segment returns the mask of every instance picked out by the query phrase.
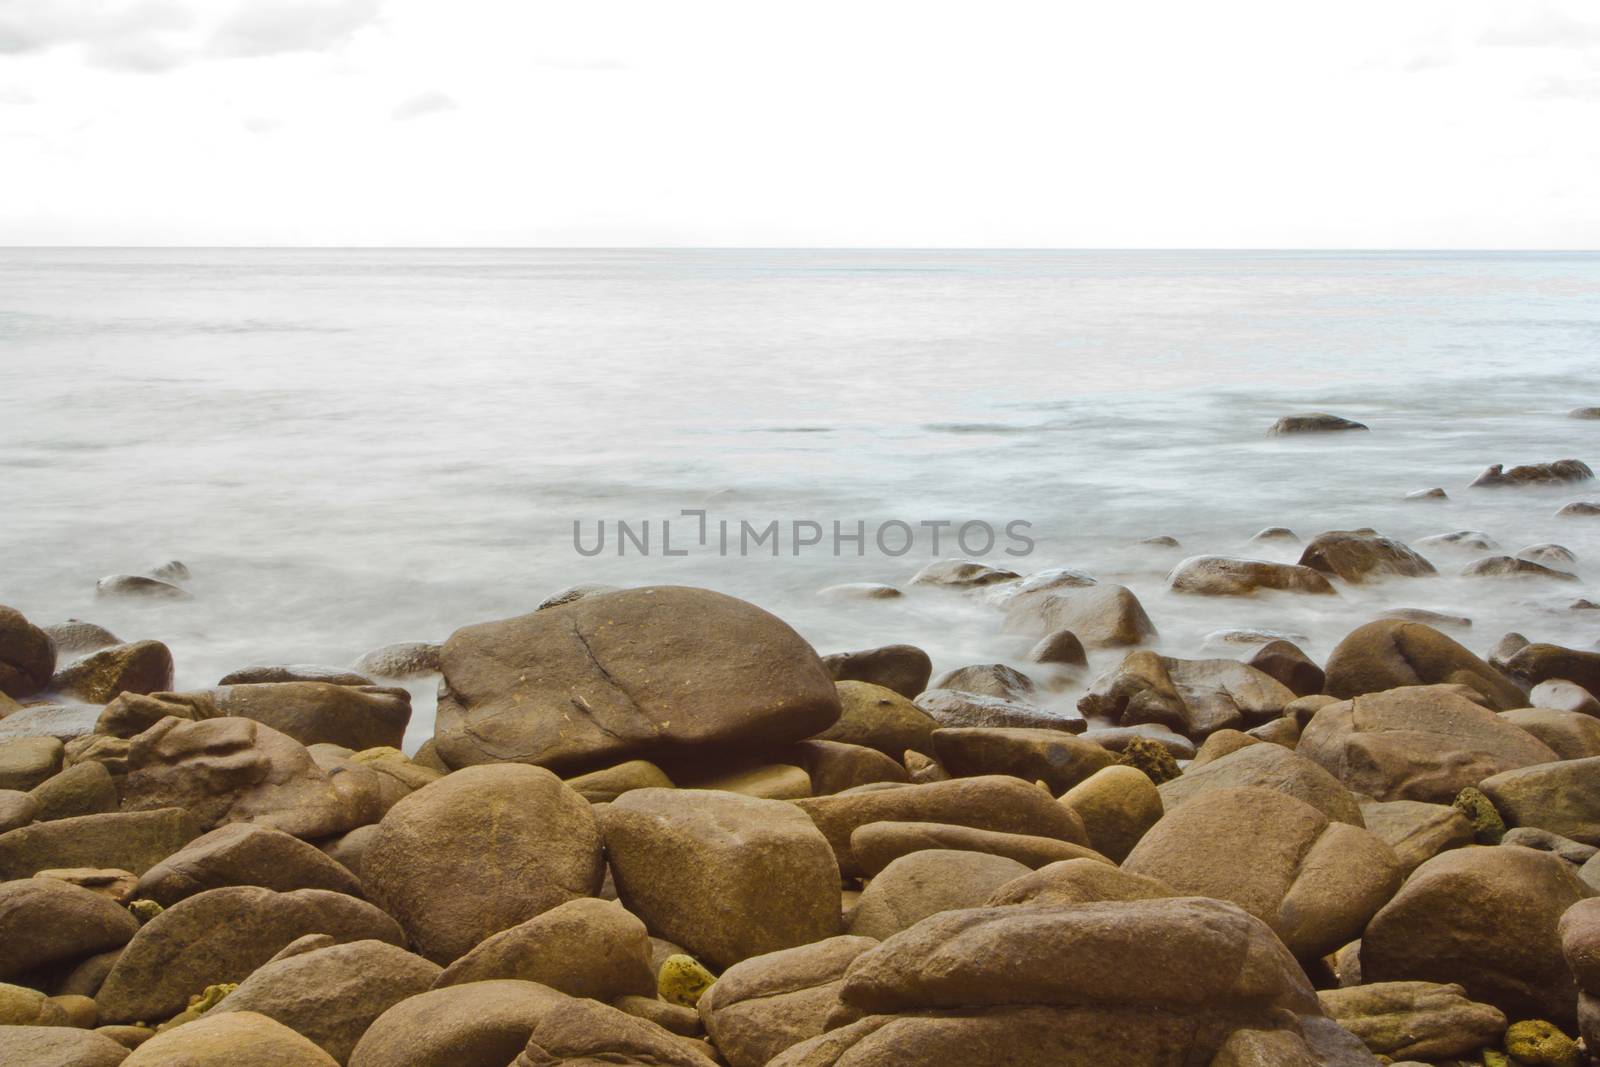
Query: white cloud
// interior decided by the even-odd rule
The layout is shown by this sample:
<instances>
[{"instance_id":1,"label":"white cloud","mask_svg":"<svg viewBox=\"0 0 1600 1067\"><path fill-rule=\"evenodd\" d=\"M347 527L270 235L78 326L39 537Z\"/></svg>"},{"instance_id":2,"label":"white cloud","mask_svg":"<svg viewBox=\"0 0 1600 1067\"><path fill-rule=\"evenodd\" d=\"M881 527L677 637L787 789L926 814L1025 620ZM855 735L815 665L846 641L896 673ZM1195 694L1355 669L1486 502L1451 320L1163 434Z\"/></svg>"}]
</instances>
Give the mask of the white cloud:
<instances>
[{"instance_id":1,"label":"white cloud","mask_svg":"<svg viewBox=\"0 0 1600 1067\"><path fill-rule=\"evenodd\" d=\"M211 38L211 45L218 54L240 56L264 56L298 52L328 51L345 44L358 32L377 21L383 0L260 0L240 4L218 24Z\"/></svg>"},{"instance_id":2,"label":"white cloud","mask_svg":"<svg viewBox=\"0 0 1600 1067\"><path fill-rule=\"evenodd\" d=\"M457 109L459 105L455 99L439 90L428 90L401 101L392 111L392 117L398 120L412 119L428 114Z\"/></svg>"},{"instance_id":3,"label":"white cloud","mask_svg":"<svg viewBox=\"0 0 1600 1067\"><path fill-rule=\"evenodd\" d=\"M1493 47L1572 48L1584 48L1600 44L1600 21L1581 19L1559 6L1545 4L1521 7L1515 17L1505 22L1487 27L1480 38L1480 43Z\"/></svg>"}]
</instances>

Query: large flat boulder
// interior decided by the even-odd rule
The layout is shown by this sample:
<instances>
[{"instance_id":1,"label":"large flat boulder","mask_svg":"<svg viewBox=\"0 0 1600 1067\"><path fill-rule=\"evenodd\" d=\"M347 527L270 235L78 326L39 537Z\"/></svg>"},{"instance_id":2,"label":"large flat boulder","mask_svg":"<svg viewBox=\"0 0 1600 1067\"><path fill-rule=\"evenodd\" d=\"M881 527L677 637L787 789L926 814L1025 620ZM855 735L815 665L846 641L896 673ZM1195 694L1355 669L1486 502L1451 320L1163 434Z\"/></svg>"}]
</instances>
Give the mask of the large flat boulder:
<instances>
[{"instance_id":1,"label":"large flat boulder","mask_svg":"<svg viewBox=\"0 0 1600 1067\"><path fill-rule=\"evenodd\" d=\"M1188 558L1179 563L1168 576L1168 588L1177 593L1201 596L1248 597L1264 591L1319 595L1336 595L1336 591L1324 575L1310 567L1259 560L1209 555Z\"/></svg>"},{"instance_id":2,"label":"large flat boulder","mask_svg":"<svg viewBox=\"0 0 1600 1067\"><path fill-rule=\"evenodd\" d=\"M0 878L24 878L43 870L69 868L114 868L141 875L200 835L201 829L191 813L181 808L159 808L146 811L101 813L32 824L0 835Z\"/></svg>"},{"instance_id":3,"label":"large flat boulder","mask_svg":"<svg viewBox=\"0 0 1600 1067\"><path fill-rule=\"evenodd\" d=\"M52 964L74 962L88 956L124 946L140 928L131 913L104 895L55 878L29 878L0 882L0 981Z\"/></svg>"},{"instance_id":4,"label":"large flat boulder","mask_svg":"<svg viewBox=\"0 0 1600 1067\"><path fill-rule=\"evenodd\" d=\"M1117 667L1098 678L1077 705L1084 714L1108 718L1127 726L1153 722L1195 740L1218 731L1263 723L1279 716L1285 706L1296 698L1294 692L1273 677L1243 663L1227 659L1190 660L1161 656L1148 650L1130 653Z\"/></svg>"},{"instance_id":5,"label":"large flat boulder","mask_svg":"<svg viewBox=\"0 0 1600 1067\"><path fill-rule=\"evenodd\" d=\"M1421 577L1437 574L1431 563L1404 543L1366 531L1330 531L1318 535L1306 547L1298 563L1354 584L1385 577Z\"/></svg>"},{"instance_id":6,"label":"large flat boulder","mask_svg":"<svg viewBox=\"0 0 1600 1067\"><path fill-rule=\"evenodd\" d=\"M1072 631L1083 645L1092 648L1125 647L1139 644L1156 637L1156 629L1136 595L1125 586L1091 581L1088 585L1051 585L1019 593L1006 601L1005 631L1039 639L1064 629Z\"/></svg>"},{"instance_id":7,"label":"large flat boulder","mask_svg":"<svg viewBox=\"0 0 1600 1067\"><path fill-rule=\"evenodd\" d=\"M441 987L485 980L510 979L537 982L573 996L609 1002L624 995L655 997L657 989L656 973L651 964L650 938L645 924L615 901L581 898L559 905L521 924L490 936L439 974L434 985Z\"/></svg>"},{"instance_id":8,"label":"large flat boulder","mask_svg":"<svg viewBox=\"0 0 1600 1067\"><path fill-rule=\"evenodd\" d=\"M206 890L235 885L258 886L282 892L298 889L321 889L362 896L362 885L347 869L313 845L282 831L254 824L236 823L222 826L195 839L142 873L134 897L154 900L166 907Z\"/></svg>"},{"instance_id":9,"label":"large flat boulder","mask_svg":"<svg viewBox=\"0 0 1600 1067\"><path fill-rule=\"evenodd\" d=\"M223 717L238 717L261 723L303 744L334 743L357 751L380 746L399 748L411 715L410 694L404 689L365 685L357 686L314 681L283 682L229 685L200 690L121 696L107 707L100 720L99 732L131 738L169 715L195 721Z\"/></svg>"},{"instance_id":10,"label":"large flat boulder","mask_svg":"<svg viewBox=\"0 0 1600 1067\"><path fill-rule=\"evenodd\" d=\"M1386 618L1366 624L1349 633L1335 648L1326 662L1325 692L1342 699L1408 686L1451 684L1467 686L1483 696L1492 709L1502 711L1525 706L1527 702L1521 690L1507 677L1444 633L1422 623Z\"/></svg>"},{"instance_id":11,"label":"large flat boulder","mask_svg":"<svg viewBox=\"0 0 1600 1067\"><path fill-rule=\"evenodd\" d=\"M1538 828L1591 846L1600 845L1600 756L1584 759L1568 760L1525 767L1500 773L1480 782L1479 787L1490 799L1508 826Z\"/></svg>"},{"instance_id":12,"label":"large flat boulder","mask_svg":"<svg viewBox=\"0 0 1600 1067\"><path fill-rule=\"evenodd\" d=\"M457 630L444 644L435 742L438 753L452 768L499 761L531 763L567 773L598 768L635 758L657 761L785 744L819 734L839 719L840 706L833 679L808 643L778 618L746 602L703 589L663 586L596 594L523 616Z\"/></svg>"}]
</instances>

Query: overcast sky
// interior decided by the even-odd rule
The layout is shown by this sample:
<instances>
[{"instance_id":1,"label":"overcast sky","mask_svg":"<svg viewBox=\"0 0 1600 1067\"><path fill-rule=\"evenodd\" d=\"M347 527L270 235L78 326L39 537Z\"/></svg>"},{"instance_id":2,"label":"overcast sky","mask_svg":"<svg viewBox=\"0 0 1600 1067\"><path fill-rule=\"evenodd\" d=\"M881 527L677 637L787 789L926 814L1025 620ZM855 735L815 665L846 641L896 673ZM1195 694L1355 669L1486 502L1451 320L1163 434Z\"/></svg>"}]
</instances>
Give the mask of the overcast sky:
<instances>
[{"instance_id":1,"label":"overcast sky","mask_svg":"<svg viewBox=\"0 0 1600 1067\"><path fill-rule=\"evenodd\" d=\"M1136 247L1600 247L1600 4L1592 0L982 0L728 0L0 0L0 244L833 245Z\"/></svg>"}]
</instances>

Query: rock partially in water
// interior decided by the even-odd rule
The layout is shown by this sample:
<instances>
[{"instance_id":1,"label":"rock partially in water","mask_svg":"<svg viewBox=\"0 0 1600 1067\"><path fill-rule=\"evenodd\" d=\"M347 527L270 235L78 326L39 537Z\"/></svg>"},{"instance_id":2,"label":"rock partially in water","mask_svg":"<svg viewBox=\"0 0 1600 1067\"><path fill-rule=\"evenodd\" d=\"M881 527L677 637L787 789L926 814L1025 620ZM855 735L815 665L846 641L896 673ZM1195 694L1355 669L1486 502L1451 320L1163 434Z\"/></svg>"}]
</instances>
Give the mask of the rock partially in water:
<instances>
[{"instance_id":1,"label":"rock partially in water","mask_svg":"<svg viewBox=\"0 0 1600 1067\"><path fill-rule=\"evenodd\" d=\"M187 581L192 578L192 573L186 564L177 560L171 560L152 568L149 572L150 576L163 581L170 582Z\"/></svg>"},{"instance_id":2,"label":"rock partially in water","mask_svg":"<svg viewBox=\"0 0 1600 1067\"><path fill-rule=\"evenodd\" d=\"M1323 574L1307 566L1219 556L1196 556L1183 561L1168 576L1168 586L1172 591L1191 595L1236 597L1251 596L1265 590L1322 595L1335 595L1335 590Z\"/></svg>"},{"instance_id":3,"label":"rock partially in water","mask_svg":"<svg viewBox=\"0 0 1600 1067\"><path fill-rule=\"evenodd\" d=\"M928 689L916 699L915 705L942 727L974 727L1033 728L1082 733L1088 726L1083 716L1069 710L1046 709L1031 703L947 689Z\"/></svg>"},{"instance_id":4,"label":"rock partially in water","mask_svg":"<svg viewBox=\"0 0 1600 1067\"><path fill-rule=\"evenodd\" d=\"M1575 683L1562 678L1553 678L1539 682L1530 693L1529 699L1531 707L1574 712L1600 718L1600 701L1590 691Z\"/></svg>"},{"instance_id":5,"label":"rock partially in water","mask_svg":"<svg viewBox=\"0 0 1600 1067\"><path fill-rule=\"evenodd\" d=\"M1500 546L1488 535L1480 531L1463 530L1442 534L1432 535L1418 540L1417 544L1434 548L1476 552L1497 550Z\"/></svg>"},{"instance_id":6,"label":"rock partially in water","mask_svg":"<svg viewBox=\"0 0 1600 1067\"><path fill-rule=\"evenodd\" d=\"M1447 628L1470 629L1473 624L1469 617L1444 613L1427 609L1413 608L1395 608L1385 610L1376 617L1380 620L1391 620L1420 623L1436 628Z\"/></svg>"},{"instance_id":7,"label":"rock partially in water","mask_svg":"<svg viewBox=\"0 0 1600 1067\"><path fill-rule=\"evenodd\" d=\"M852 652L830 654L821 659L834 681L859 681L887 688L908 698L914 698L926 688L932 669L931 659L925 651L912 645L896 644Z\"/></svg>"},{"instance_id":8,"label":"rock partially in water","mask_svg":"<svg viewBox=\"0 0 1600 1067\"><path fill-rule=\"evenodd\" d=\"M1272 640L1258 648L1246 661L1246 665L1277 680L1297 696L1304 696L1321 693L1325 682L1325 674L1322 668L1296 645L1286 640Z\"/></svg>"},{"instance_id":9,"label":"rock partially in water","mask_svg":"<svg viewBox=\"0 0 1600 1067\"><path fill-rule=\"evenodd\" d=\"M1343 699L1408 686L1451 684L1467 685L1487 699L1496 711L1526 706L1525 695L1515 683L1456 641L1423 623L1394 620L1378 620L1354 629L1336 646L1325 664L1327 694Z\"/></svg>"},{"instance_id":10,"label":"rock partially in water","mask_svg":"<svg viewBox=\"0 0 1600 1067\"><path fill-rule=\"evenodd\" d=\"M1567 417L1577 419L1600 419L1600 407L1580 407L1570 410Z\"/></svg>"},{"instance_id":11,"label":"rock partially in water","mask_svg":"<svg viewBox=\"0 0 1600 1067\"><path fill-rule=\"evenodd\" d=\"M98 723L97 732L122 737L133 737L171 715L192 722L231 717L262 723L304 745L331 743L357 751L378 747L399 748L411 715L410 694L399 687L355 686L317 682L296 681L231 685L183 692L163 692L150 697L127 693L108 705Z\"/></svg>"},{"instance_id":12,"label":"rock partially in water","mask_svg":"<svg viewBox=\"0 0 1600 1067\"><path fill-rule=\"evenodd\" d=\"M1488 557L1470 564L1461 571L1461 576L1499 578L1531 578L1562 581L1579 581L1577 575L1525 559L1501 555Z\"/></svg>"},{"instance_id":13,"label":"rock partially in water","mask_svg":"<svg viewBox=\"0 0 1600 1067\"><path fill-rule=\"evenodd\" d=\"M1563 459L1558 461L1515 466L1506 471L1502 464L1491 465L1472 483L1472 487L1497 487L1566 484L1591 480L1594 476L1593 471L1584 463L1575 459Z\"/></svg>"},{"instance_id":14,"label":"rock partially in water","mask_svg":"<svg viewBox=\"0 0 1600 1067\"><path fill-rule=\"evenodd\" d=\"M1233 660L1182 660L1140 650L1129 654L1118 667L1099 678L1077 705L1084 714L1107 718L1125 725L1154 722L1191 738L1202 738L1218 730L1263 722L1282 714L1284 706L1297 695L1272 676Z\"/></svg>"},{"instance_id":15,"label":"rock partially in water","mask_svg":"<svg viewBox=\"0 0 1600 1067\"><path fill-rule=\"evenodd\" d=\"M311 682L351 686L369 686L375 684L372 679L364 675L338 668L307 664L269 665L257 664L238 669L227 674L218 681L217 686L225 686L262 683Z\"/></svg>"},{"instance_id":16,"label":"rock partially in water","mask_svg":"<svg viewBox=\"0 0 1600 1067\"><path fill-rule=\"evenodd\" d=\"M1557 517L1564 517L1568 518L1600 516L1600 503L1581 501L1566 504L1556 512Z\"/></svg>"},{"instance_id":17,"label":"rock partially in water","mask_svg":"<svg viewBox=\"0 0 1600 1067\"><path fill-rule=\"evenodd\" d=\"M1353 583L1389 576L1419 577L1437 574L1432 564L1405 544L1389 538L1363 532L1345 531L1329 531L1316 536L1302 554L1299 564Z\"/></svg>"},{"instance_id":18,"label":"rock partially in water","mask_svg":"<svg viewBox=\"0 0 1600 1067\"><path fill-rule=\"evenodd\" d=\"M1262 529L1251 538L1251 542L1262 543L1299 543L1301 539L1292 529L1281 526L1275 526Z\"/></svg>"},{"instance_id":19,"label":"rock partially in water","mask_svg":"<svg viewBox=\"0 0 1600 1067\"><path fill-rule=\"evenodd\" d=\"M1447 492L1441 487L1433 487L1431 488L1412 491L1405 494L1404 499L1413 502L1440 502L1450 500Z\"/></svg>"},{"instance_id":20,"label":"rock partially in water","mask_svg":"<svg viewBox=\"0 0 1600 1067\"><path fill-rule=\"evenodd\" d=\"M1506 672L1531 687L1553 679L1565 679L1593 693L1600 692L1600 652L1573 649L1547 643L1531 643L1524 646L1508 659L1506 665Z\"/></svg>"},{"instance_id":21,"label":"rock partially in water","mask_svg":"<svg viewBox=\"0 0 1600 1067\"><path fill-rule=\"evenodd\" d=\"M47 686L54 671L57 651L54 641L46 631L32 624L20 612L0 604L0 696L23 698L39 692Z\"/></svg>"},{"instance_id":22,"label":"rock partially in water","mask_svg":"<svg viewBox=\"0 0 1600 1067\"><path fill-rule=\"evenodd\" d=\"M173 684L174 662L170 649L160 641L146 640L102 649L57 672L51 682L51 690L75 701L101 704L108 703L123 693L146 694L168 690Z\"/></svg>"},{"instance_id":23,"label":"rock partially in water","mask_svg":"<svg viewBox=\"0 0 1600 1067\"><path fill-rule=\"evenodd\" d=\"M1040 638L1064 628L1073 631L1086 646L1093 648L1122 647L1139 644L1156 637L1156 629L1136 595L1125 586L1107 583L1083 586L1061 586L1017 595L1007 602L1004 632Z\"/></svg>"},{"instance_id":24,"label":"rock partially in water","mask_svg":"<svg viewBox=\"0 0 1600 1067\"><path fill-rule=\"evenodd\" d=\"M118 574L100 578L96 586L96 595L101 598L182 600L190 598L190 593L172 583L141 575Z\"/></svg>"},{"instance_id":25,"label":"rock partially in water","mask_svg":"<svg viewBox=\"0 0 1600 1067\"><path fill-rule=\"evenodd\" d=\"M1006 664L993 663L972 665L945 672L931 682L930 688L955 690L1012 700L1026 701L1036 695L1038 689L1028 676Z\"/></svg>"},{"instance_id":26,"label":"rock partially in water","mask_svg":"<svg viewBox=\"0 0 1600 1067\"><path fill-rule=\"evenodd\" d=\"M1029 662L1082 669L1088 666L1087 655L1082 642L1070 629L1063 628L1046 635L1037 642L1024 657Z\"/></svg>"},{"instance_id":27,"label":"rock partially in water","mask_svg":"<svg viewBox=\"0 0 1600 1067\"><path fill-rule=\"evenodd\" d=\"M1280 417L1267 431L1268 436L1283 436L1299 434L1353 431L1364 431L1370 429L1366 425L1340 416L1322 412L1309 412Z\"/></svg>"},{"instance_id":28,"label":"rock partially in water","mask_svg":"<svg viewBox=\"0 0 1600 1067\"><path fill-rule=\"evenodd\" d=\"M954 589L976 589L1019 580L1021 576L1018 572L972 560L948 559L931 563L921 569L911 580L912 585L926 585Z\"/></svg>"},{"instance_id":29,"label":"rock partially in water","mask_svg":"<svg viewBox=\"0 0 1600 1067\"><path fill-rule=\"evenodd\" d=\"M63 623L42 627L55 641L58 655L65 656L79 655L122 643L121 639L102 626L76 619L70 619Z\"/></svg>"},{"instance_id":30,"label":"rock partially in water","mask_svg":"<svg viewBox=\"0 0 1600 1067\"><path fill-rule=\"evenodd\" d=\"M818 591L818 596L824 599L844 601L900 599L905 595L897 588L888 584L872 582L854 582L828 586Z\"/></svg>"},{"instance_id":31,"label":"rock partially in water","mask_svg":"<svg viewBox=\"0 0 1600 1067\"><path fill-rule=\"evenodd\" d=\"M361 674L383 679L404 680L439 673L442 645L424 642L404 642L384 646L366 653L353 664L353 670Z\"/></svg>"}]
</instances>

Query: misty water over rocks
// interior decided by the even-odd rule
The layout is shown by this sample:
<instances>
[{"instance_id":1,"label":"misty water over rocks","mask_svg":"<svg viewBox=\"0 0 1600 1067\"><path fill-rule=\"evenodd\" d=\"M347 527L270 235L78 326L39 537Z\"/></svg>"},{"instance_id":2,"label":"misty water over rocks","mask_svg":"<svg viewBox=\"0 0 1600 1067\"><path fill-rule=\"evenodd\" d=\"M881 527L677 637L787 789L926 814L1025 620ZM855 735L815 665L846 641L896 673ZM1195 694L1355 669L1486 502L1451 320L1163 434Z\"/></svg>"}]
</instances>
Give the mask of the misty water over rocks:
<instances>
[{"instance_id":1,"label":"misty water over rocks","mask_svg":"<svg viewBox=\"0 0 1600 1067\"><path fill-rule=\"evenodd\" d=\"M250 662L348 665L369 648L397 641L441 640L459 626L524 612L573 583L702 585L748 599L786 619L823 653L901 641L927 648L938 672L975 662L1019 661L1034 639L1002 632L1002 612L985 598L907 584L934 555L925 536L899 558L878 553L869 532L886 521L1028 523L1031 555L1008 557L1003 533L989 562L1024 572L1067 566L1134 589L1161 634L1153 646L1167 656L1243 655L1212 635L1234 627L1284 632L1320 662L1343 634L1388 608L1422 608L1474 620L1451 634L1482 655L1506 632L1583 649L1600 637L1600 613L1568 608L1594 591L1600 518L1556 516L1567 502L1600 499L1596 484L1469 490L1487 465L1600 459L1600 421L1568 418L1569 409L1600 403L1600 256L1577 254L1078 252L8 250L0 251L0 484L5 488L0 599L39 623L88 618L128 640L159 638L174 650L177 689L201 687ZM1288 526L1305 542L1321 530L1372 527L1419 549L1440 576L1338 586L1338 596L1191 597L1165 589L1171 567L1192 554L1222 554L1294 562L1304 545L1250 540L1263 527ZM866 554L817 547L739 557L678 540L701 507L715 520L867 524ZM1580 582L1460 576L1473 560L1550 542L1572 550ZM96 599L96 579L178 559L193 571L184 601ZM1267 437L1278 417L1323 410L1364 422L1371 431ZM616 555L616 521L655 527L651 555ZM819 597L825 586L885 582L908 594L889 600ZM432 734L432 681L417 684L408 749ZM1483 531L1497 553L1419 542L1455 530ZM605 553L588 559L574 549L574 522L590 546L599 521L614 532ZM662 519L688 556L659 554ZM1123 652L1091 649L1091 678ZM1068 709L1082 686L1047 698ZM1436 486L1448 500L1406 500Z\"/></svg>"}]
</instances>

